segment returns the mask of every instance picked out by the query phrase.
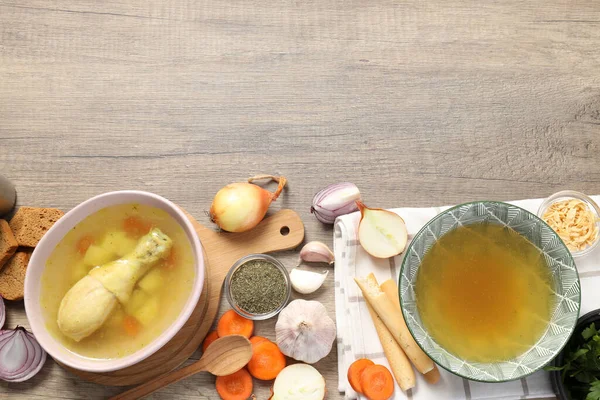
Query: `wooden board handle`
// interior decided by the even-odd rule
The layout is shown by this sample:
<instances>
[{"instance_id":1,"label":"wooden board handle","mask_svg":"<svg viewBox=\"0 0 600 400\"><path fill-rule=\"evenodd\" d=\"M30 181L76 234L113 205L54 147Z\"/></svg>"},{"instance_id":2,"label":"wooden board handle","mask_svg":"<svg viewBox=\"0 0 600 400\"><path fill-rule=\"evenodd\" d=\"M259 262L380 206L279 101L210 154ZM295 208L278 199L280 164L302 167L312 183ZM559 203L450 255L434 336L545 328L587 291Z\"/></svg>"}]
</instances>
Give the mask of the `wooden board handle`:
<instances>
[{"instance_id":1,"label":"wooden board handle","mask_svg":"<svg viewBox=\"0 0 600 400\"><path fill-rule=\"evenodd\" d=\"M266 218L254 228L246 232L237 233L217 232L198 224L196 230L207 253L209 261L212 266L213 260L227 258L231 265L238 259L251 253L264 253L295 248L302 243L304 236L304 226L298 214L292 210L284 209Z\"/></svg>"}]
</instances>

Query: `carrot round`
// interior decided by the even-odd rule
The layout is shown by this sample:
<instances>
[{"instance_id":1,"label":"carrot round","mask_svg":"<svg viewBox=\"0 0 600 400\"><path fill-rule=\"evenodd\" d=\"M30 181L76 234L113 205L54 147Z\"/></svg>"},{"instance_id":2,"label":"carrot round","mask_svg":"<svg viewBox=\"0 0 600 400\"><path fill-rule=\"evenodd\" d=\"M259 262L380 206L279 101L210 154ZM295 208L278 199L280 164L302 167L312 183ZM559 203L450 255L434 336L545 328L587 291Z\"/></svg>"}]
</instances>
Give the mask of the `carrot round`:
<instances>
[{"instance_id":1,"label":"carrot round","mask_svg":"<svg viewBox=\"0 0 600 400\"><path fill-rule=\"evenodd\" d=\"M127 234L133 237L139 237L144 235L148 233L152 227L150 223L136 216L131 216L126 218L123 222L123 228Z\"/></svg>"},{"instance_id":2,"label":"carrot round","mask_svg":"<svg viewBox=\"0 0 600 400\"><path fill-rule=\"evenodd\" d=\"M353 362L350 366L348 370L348 380L352 388L358 393L363 394L361 383L360 379L363 371L369 366L375 365L373 361L363 358L364 359L359 359Z\"/></svg>"},{"instance_id":3,"label":"carrot round","mask_svg":"<svg viewBox=\"0 0 600 400\"><path fill-rule=\"evenodd\" d=\"M269 341L270 340L264 337L258 336L252 336L249 340L253 346L257 344L265 341Z\"/></svg>"},{"instance_id":4,"label":"carrot round","mask_svg":"<svg viewBox=\"0 0 600 400\"><path fill-rule=\"evenodd\" d=\"M369 400L387 400L394 394L394 380L389 370L385 367L381 365L373 365L371 366L367 366L363 371L361 375L360 381L363 393Z\"/></svg>"},{"instance_id":5,"label":"carrot round","mask_svg":"<svg viewBox=\"0 0 600 400\"><path fill-rule=\"evenodd\" d=\"M123 322L123 327L127 335L133 337L137 336L138 333L141 328L141 324L139 322L135 317L128 315L124 317Z\"/></svg>"},{"instance_id":6,"label":"carrot round","mask_svg":"<svg viewBox=\"0 0 600 400\"><path fill-rule=\"evenodd\" d=\"M286 363L285 357L276 344L267 340L253 345L252 347L253 355L247 366L248 369L251 375L256 378L262 380L270 380L275 379L281 370L285 369Z\"/></svg>"},{"instance_id":7,"label":"carrot round","mask_svg":"<svg viewBox=\"0 0 600 400\"><path fill-rule=\"evenodd\" d=\"M77 251L82 255L86 255L85 254L89 247L93 244L95 240L94 239L91 235L85 235L78 240L76 244Z\"/></svg>"},{"instance_id":8,"label":"carrot round","mask_svg":"<svg viewBox=\"0 0 600 400\"><path fill-rule=\"evenodd\" d=\"M242 369L233 374L225 376L218 376L216 379L216 389L222 400L246 400L252 395L253 387L252 378L246 369Z\"/></svg>"},{"instance_id":9,"label":"carrot round","mask_svg":"<svg viewBox=\"0 0 600 400\"><path fill-rule=\"evenodd\" d=\"M202 349L202 353L206 352L206 350L213 342L219 338L218 332L216 331L212 331L206 336L203 342Z\"/></svg>"},{"instance_id":10,"label":"carrot round","mask_svg":"<svg viewBox=\"0 0 600 400\"><path fill-rule=\"evenodd\" d=\"M239 315L233 310L229 310L223 314L218 323L217 328L218 336L222 337L230 335L241 335L249 339L252 335L254 327L253 321L245 318Z\"/></svg>"}]
</instances>

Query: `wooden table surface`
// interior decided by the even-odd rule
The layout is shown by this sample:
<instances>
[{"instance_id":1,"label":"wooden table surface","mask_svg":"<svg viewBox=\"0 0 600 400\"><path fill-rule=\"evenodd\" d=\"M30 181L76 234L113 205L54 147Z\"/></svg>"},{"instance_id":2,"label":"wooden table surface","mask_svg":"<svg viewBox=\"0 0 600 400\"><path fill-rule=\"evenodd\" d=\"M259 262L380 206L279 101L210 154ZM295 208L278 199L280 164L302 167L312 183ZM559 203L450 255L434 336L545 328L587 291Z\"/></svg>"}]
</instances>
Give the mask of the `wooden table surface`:
<instances>
[{"instance_id":1,"label":"wooden table surface","mask_svg":"<svg viewBox=\"0 0 600 400\"><path fill-rule=\"evenodd\" d=\"M159 193L186 207L201 223L210 224L205 214L216 191L225 184L259 173L281 173L289 179L289 189L271 209L291 208L299 212L306 226L306 239L332 243L332 231L308 213L313 194L328 183L349 180L360 186L365 203L378 207L429 206L479 199L514 199L544 196L565 188L600 194L600 2L596 0L501 1L411 0L278 1L130 0L0 0L0 171L17 185L19 205L59 207L65 211L93 195L119 189L141 189ZM81 399L107 397L123 390L86 383L48 361L40 374L26 383L0 385L0 397ZM200 374L154 394L155 399L217 399L212 376ZM342 399L337 392L336 351L315 365L327 378L330 399ZM7 326L27 325L22 303L9 303ZM334 315L332 276L315 296ZM257 334L273 337L274 320L258 324ZM289 269L296 264L297 251L278 254ZM268 384L259 384L255 391L259 399L267 399Z\"/></svg>"}]
</instances>

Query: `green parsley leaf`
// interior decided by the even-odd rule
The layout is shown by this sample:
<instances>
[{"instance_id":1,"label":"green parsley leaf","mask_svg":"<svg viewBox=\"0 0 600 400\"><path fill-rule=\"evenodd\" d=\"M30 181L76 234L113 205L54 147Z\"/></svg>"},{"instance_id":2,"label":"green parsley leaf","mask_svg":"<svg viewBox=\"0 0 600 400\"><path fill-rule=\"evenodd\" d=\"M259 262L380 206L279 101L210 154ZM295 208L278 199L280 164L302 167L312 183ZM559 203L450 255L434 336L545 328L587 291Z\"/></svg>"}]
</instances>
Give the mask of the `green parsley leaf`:
<instances>
[{"instance_id":1,"label":"green parsley leaf","mask_svg":"<svg viewBox=\"0 0 600 400\"><path fill-rule=\"evenodd\" d=\"M587 340L588 339L595 335L598 335L598 331L597 331L594 323L592 323L589 327L584 329L582 332L582 334L583 338Z\"/></svg>"},{"instance_id":2,"label":"green parsley leaf","mask_svg":"<svg viewBox=\"0 0 600 400\"><path fill-rule=\"evenodd\" d=\"M594 323L582 331L581 336L584 341L578 341L570 342L565 358L565 363L561 366L551 366L544 368L548 371L562 371L562 378L563 382L569 391L573 394L573 398L592 400L600 400L600 335Z\"/></svg>"},{"instance_id":3,"label":"green parsley leaf","mask_svg":"<svg viewBox=\"0 0 600 400\"><path fill-rule=\"evenodd\" d=\"M590 390L585 400L600 400L600 380L596 380L590 384Z\"/></svg>"}]
</instances>

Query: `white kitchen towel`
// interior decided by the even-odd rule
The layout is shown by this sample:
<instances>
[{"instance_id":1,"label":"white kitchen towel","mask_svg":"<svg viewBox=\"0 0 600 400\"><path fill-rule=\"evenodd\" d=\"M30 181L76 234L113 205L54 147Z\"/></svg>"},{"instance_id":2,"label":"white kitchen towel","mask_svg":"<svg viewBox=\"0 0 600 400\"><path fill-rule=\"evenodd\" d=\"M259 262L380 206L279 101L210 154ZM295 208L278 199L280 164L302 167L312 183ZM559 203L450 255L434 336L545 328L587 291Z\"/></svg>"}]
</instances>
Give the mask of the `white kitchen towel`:
<instances>
[{"instance_id":1,"label":"white kitchen towel","mask_svg":"<svg viewBox=\"0 0 600 400\"><path fill-rule=\"evenodd\" d=\"M397 281L402 260L402 255L389 259L376 259L367 254L358 243L356 234L361 214L357 212L337 218L334 231L335 275L335 292L338 354L339 391L344 392L347 399L364 398L352 390L347 380L347 371L350 364L358 358L368 358L389 368L362 294L352 278L363 277L373 272L380 283L391 278ZM394 399L434 400L447 399L528 399L554 396L548 373L541 371L516 381L501 383L482 383L467 380L454 375L440 367L441 379L436 385L427 384L417 372L417 383L415 388L404 394L396 384ZM575 260L580 275L582 295L581 315L600 307L600 249ZM410 240L431 218L449 207L436 207L432 208L401 208L390 210L402 216L406 223ZM536 214L543 199L538 199L509 202ZM596 202L600 202L600 196L592 196Z\"/></svg>"}]
</instances>

